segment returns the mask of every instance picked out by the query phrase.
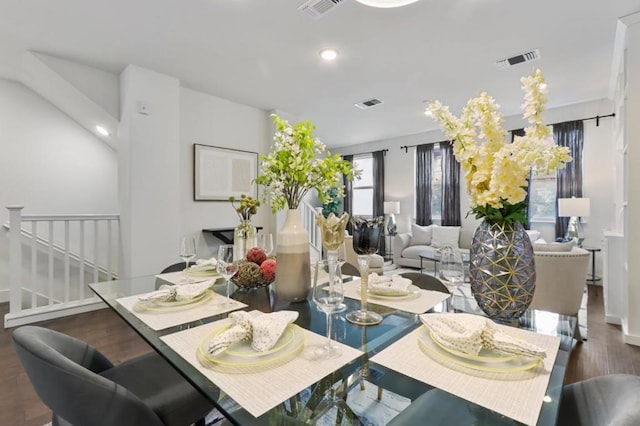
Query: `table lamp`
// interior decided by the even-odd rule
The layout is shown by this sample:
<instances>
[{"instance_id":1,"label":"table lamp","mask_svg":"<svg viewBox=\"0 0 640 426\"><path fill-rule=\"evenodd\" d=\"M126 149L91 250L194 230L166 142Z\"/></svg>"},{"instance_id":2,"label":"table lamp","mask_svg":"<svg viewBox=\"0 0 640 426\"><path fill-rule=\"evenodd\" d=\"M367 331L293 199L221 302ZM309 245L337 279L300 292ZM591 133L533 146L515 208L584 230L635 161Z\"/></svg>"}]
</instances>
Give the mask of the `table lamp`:
<instances>
[{"instance_id":1,"label":"table lamp","mask_svg":"<svg viewBox=\"0 0 640 426\"><path fill-rule=\"evenodd\" d=\"M397 232L397 227L395 218L395 214L400 214L400 201L385 201L383 207L384 213L389 215L387 226L387 231L388 235L395 235Z\"/></svg>"},{"instance_id":2,"label":"table lamp","mask_svg":"<svg viewBox=\"0 0 640 426\"><path fill-rule=\"evenodd\" d=\"M578 246L581 247L584 239L584 229L581 221L581 217L588 217L590 214L590 198L558 198L558 217L570 217L569 222L565 236L565 240L570 240L574 238L578 238Z\"/></svg>"}]
</instances>

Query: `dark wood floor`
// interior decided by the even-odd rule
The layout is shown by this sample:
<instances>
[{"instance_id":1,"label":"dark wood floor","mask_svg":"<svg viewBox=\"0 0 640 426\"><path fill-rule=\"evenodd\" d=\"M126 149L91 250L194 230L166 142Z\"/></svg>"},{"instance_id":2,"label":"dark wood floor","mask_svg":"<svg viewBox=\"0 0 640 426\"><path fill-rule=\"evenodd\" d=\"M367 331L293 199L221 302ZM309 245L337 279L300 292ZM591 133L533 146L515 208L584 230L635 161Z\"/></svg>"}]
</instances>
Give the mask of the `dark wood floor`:
<instances>
[{"instance_id":1,"label":"dark wood floor","mask_svg":"<svg viewBox=\"0 0 640 426\"><path fill-rule=\"evenodd\" d=\"M640 374L640 347L623 344L620 327L604 323L602 292L599 287L589 287L588 319L588 341L577 345L572 353L565 383L569 383L605 374L620 373ZM96 347L115 363L131 358L151 350L149 346L114 313L108 309L45 322L39 324L74 336L88 342ZM1 329L0 334L0 357L1 361L0 378L0 425L29 426L41 426L50 421L50 412L38 399L13 350L10 336L11 330ZM0 304L0 316L8 312L8 304Z\"/></svg>"}]
</instances>

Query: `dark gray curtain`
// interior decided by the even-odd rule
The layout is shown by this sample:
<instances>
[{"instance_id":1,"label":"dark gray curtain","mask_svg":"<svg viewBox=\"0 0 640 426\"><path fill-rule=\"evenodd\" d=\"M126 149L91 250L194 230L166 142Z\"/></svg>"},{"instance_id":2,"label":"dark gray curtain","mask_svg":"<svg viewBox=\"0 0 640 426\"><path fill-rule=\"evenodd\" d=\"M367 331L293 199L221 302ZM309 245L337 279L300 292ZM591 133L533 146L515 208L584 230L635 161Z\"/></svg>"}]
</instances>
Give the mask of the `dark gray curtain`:
<instances>
[{"instance_id":1,"label":"dark gray curtain","mask_svg":"<svg viewBox=\"0 0 640 426\"><path fill-rule=\"evenodd\" d=\"M526 221L525 225L525 229L530 229L530 210L529 208L530 194L531 172L527 181L527 191L526 196L524 201L527 205L525 212ZM515 129L511 131L511 141L512 143L517 135L521 137L525 136L525 132L523 128L519 129Z\"/></svg>"},{"instance_id":2,"label":"dark gray curtain","mask_svg":"<svg viewBox=\"0 0 640 426\"><path fill-rule=\"evenodd\" d=\"M347 212L351 217L353 209L352 206L353 194L352 181L350 181L345 178L345 196L343 200L343 208L345 212ZM354 157L353 155L344 155L342 158L347 161L353 165L353 161ZM347 225L347 229L351 235L351 226L350 221Z\"/></svg>"},{"instance_id":3,"label":"dark gray curtain","mask_svg":"<svg viewBox=\"0 0 640 426\"><path fill-rule=\"evenodd\" d=\"M416 224L421 225L429 225L432 223L431 202L431 182L432 162L433 144L417 145L416 152Z\"/></svg>"},{"instance_id":4,"label":"dark gray curtain","mask_svg":"<svg viewBox=\"0 0 640 426\"><path fill-rule=\"evenodd\" d=\"M460 167L454 156L452 143L446 141L439 144L441 154L442 174L442 204L441 208L442 222L443 226L461 226L460 199Z\"/></svg>"},{"instance_id":5,"label":"dark gray curtain","mask_svg":"<svg viewBox=\"0 0 640 426\"><path fill-rule=\"evenodd\" d=\"M573 196L580 198L582 197L582 157L584 136L582 120L578 120L556 124L553 125L553 131L554 139L557 145L568 147L573 160L565 165L565 168L558 170L557 175L557 198L571 198ZM556 238L562 238L566 234L569 218L557 216L558 208L558 203L556 198Z\"/></svg>"},{"instance_id":6,"label":"dark gray curtain","mask_svg":"<svg viewBox=\"0 0 640 426\"><path fill-rule=\"evenodd\" d=\"M372 153L373 163L373 217L384 216L385 171L384 163L385 151L377 151ZM382 255L386 255L385 240L384 235L381 235L378 253Z\"/></svg>"}]
</instances>

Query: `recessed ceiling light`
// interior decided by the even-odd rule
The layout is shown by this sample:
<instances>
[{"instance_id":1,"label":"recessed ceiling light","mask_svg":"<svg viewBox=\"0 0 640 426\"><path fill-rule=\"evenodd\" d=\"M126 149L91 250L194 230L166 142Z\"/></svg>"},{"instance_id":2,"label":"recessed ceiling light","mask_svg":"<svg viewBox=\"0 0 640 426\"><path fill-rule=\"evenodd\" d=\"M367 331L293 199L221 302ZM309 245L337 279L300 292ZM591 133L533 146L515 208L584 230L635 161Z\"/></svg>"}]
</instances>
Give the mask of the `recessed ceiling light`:
<instances>
[{"instance_id":1,"label":"recessed ceiling light","mask_svg":"<svg viewBox=\"0 0 640 426\"><path fill-rule=\"evenodd\" d=\"M332 61L336 59L338 55L338 51L336 49L332 48L324 48L326 49L322 49L319 53L322 59L326 61Z\"/></svg>"},{"instance_id":2,"label":"recessed ceiling light","mask_svg":"<svg viewBox=\"0 0 640 426\"><path fill-rule=\"evenodd\" d=\"M99 125L96 126L96 131L100 134L104 136L109 136L109 132L103 127Z\"/></svg>"},{"instance_id":3,"label":"recessed ceiling light","mask_svg":"<svg viewBox=\"0 0 640 426\"><path fill-rule=\"evenodd\" d=\"M382 8L388 8L399 7L407 5L419 1L417 0L356 0L358 2L368 6Z\"/></svg>"}]
</instances>

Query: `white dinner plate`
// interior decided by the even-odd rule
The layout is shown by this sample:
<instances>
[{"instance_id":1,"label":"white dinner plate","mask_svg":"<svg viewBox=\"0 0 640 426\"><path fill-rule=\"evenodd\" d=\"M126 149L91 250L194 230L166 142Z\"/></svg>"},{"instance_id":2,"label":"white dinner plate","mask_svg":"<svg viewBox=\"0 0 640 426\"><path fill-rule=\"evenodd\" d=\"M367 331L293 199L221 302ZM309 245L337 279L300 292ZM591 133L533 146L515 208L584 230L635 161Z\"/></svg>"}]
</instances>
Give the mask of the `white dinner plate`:
<instances>
[{"instance_id":1,"label":"white dinner plate","mask_svg":"<svg viewBox=\"0 0 640 426\"><path fill-rule=\"evenodd\" d=\"M370 287L368 290L368 296L375 299L398 300L412 299L420 296L420 288L412 284L410 285L406 291L397 291L396 293L392 293L387 291L381 293L371 289ZM361 288L359 285L356 289L357 293L360 294Z\"/></svg>"},{"instance_id":2,"label":"white dinner plate","mask_svg":"<svg viewBox=\"0 0 640 426\"><path fill-rule=\"evenodd\" d=\"M290 361L303 349L306 337L302 329L294 324L290 324L272 349L264 352L256 352L251 346L251 342L243 341L234 343L224 352L215 356L208 353L209 344L211 340L229 328L230 325L217 328L202 338L197 349L197 357L202 366L227 373L239 373L256 372L282 365Z\"/></svg>"},{"instance_id":3,"label":"white dinner plate","mask_svg":"<svg viewBox=\"0 0 640 426\"><path fill-rule=\"evenodd\" d=\"M180 310L192 308L195 305L205 303L213 298L216 294L210 289L208 289L201 294L191 299L179 300L167 302L163 301L137 301L134 307L135 310L140 311L159 311L157 312Z\"/></svg>"},{"instance_id":4,"label":"white dinner plate","mask_svg":"<svg viewBox=\"0 0 640 426\"><path fill-rule=\"evenodd\" d=\"M466 354L462 357L459 353L454 355L454 350L447 349L432 338L430 332L427 327L423 325L419 330L418 335L418 343L421 349L430 357L446 366L454 368L461 367L468 371L468 370L486 373L513 373L526 372L535 368L541 364L541 359L533 357L527 357L519 355L513 356L496 351L486 350L477 356Z\"/></svg>"}]
</instances>

